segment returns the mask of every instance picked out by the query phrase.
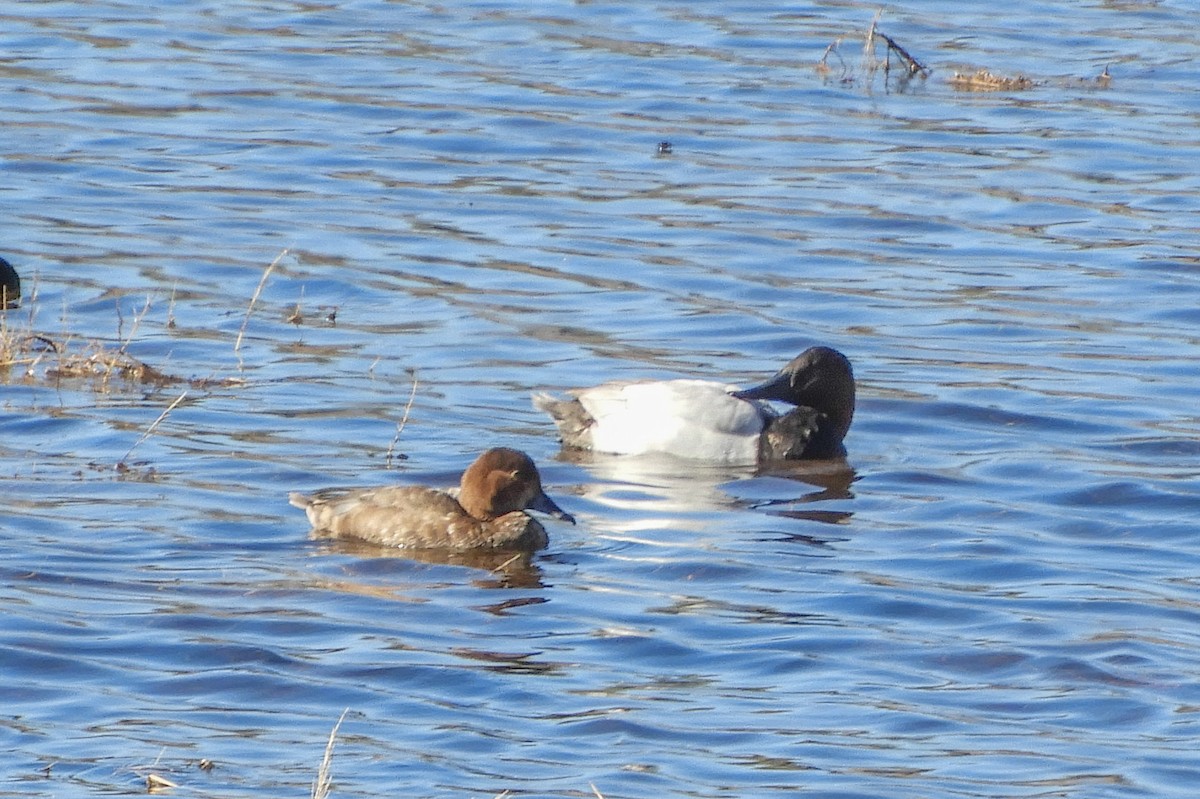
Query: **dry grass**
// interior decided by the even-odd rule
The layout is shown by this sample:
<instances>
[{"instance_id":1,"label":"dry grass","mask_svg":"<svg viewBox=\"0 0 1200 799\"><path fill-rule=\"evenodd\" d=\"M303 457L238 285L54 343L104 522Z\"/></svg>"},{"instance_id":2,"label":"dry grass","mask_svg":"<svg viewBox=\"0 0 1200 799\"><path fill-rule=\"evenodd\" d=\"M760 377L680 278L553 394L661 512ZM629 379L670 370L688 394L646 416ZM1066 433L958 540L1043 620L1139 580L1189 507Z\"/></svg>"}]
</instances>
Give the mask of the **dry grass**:
<instances>
[{"instance_id":1,"label":"dry grass","mask_svg":"<svg viewBox=\"0 0 1200 799\"><path fill-rule=\"evenodd\" d=\"M948 81L954 88L966 91L975 91L979 92L1013 90L1025 90L1035 87L1035 81L1021 75L1011 77L997 75L989 71L981 69L974 73L965 75L956 71Z\"/></svg>"},{"instance_id":2,"label":"dry grass","mask_svg":"<svg viewBox=\"0 0 1200 799\"><path fill-rule=\"evenodd\" d=\"M36 324L38 285L35 278L33 289L23 300L24 315L14 308L0 310L0 373L17 374L21 379L32 381L42 377L46 379L81 378L95 380L100 390L106 390L114 379L140 384L165 385L179 380L146 364L129 354L128 349L151 305L150 298L132 319L128 335L124 334L125 320L118 303L117 308L117 339L116 344L95 339L83 340L66 332L57 336L37 331Z\"/></svg>"},{"instance_id":3,"label":"dry grass","mask_svg":"<svg viewBox=\"0 0 1200 799\"><path fill-rule=\"evenodd\" d=\"M409 417L418 387L418 380L415 368L412 372L413 381L410 394L403 412L401 420L397 424L397 428L392 441L387 450L385 464L385 469L391 469L393 462L395 450L399 442L400 437ZM395 457L398 459L404 459L407 457L402 454Z\"/></svg>"},{"instance_id":4,"label":"dry grass","mask_svg":"<svg viewBox=\"0 0 1200 799\"><path fill-rule=\"evenodd\" d=\"M328 799L332 786L332 775L331 768L333 752L337 734L349 708L345 708L341 715L331 730L317 775L313 782L311 795L312 799Z\"/></svg>"},{"instance_id":5,"label":"dry grass","mask_svg":"<svg viewBox=\"0 0 1200 799\"><path fill-rule=\"evenodd\" d=\"M324 751L322 759L312 785L311 794L311 799L329 799L332 791L332 778L331 763L337 737L340 727L350 709L346 708L341 715L331 730ZM508 799L514 794L506 788L493 799ZM593 783L589 783L592 792L596 799L606 799Z\"/></svg>"},{"instance_id":6,"label":"dry grass","mask_svg":"<svg viewBox=\"0 0 1200 799\"><path fill-rule=\"evenodd\" d=\"M117 471L124 472L129 470L128 462L130 457L135 449L150 436L159 425L186 397L188 392L185 390L153 421L142 435L130 448L125 455L116 465Z\"/></svg>"},{"instance_id":7,"label":"dry grass","mask_svg":"<svg viewBox=\"0 0 1200 799\"><path fill-rule=\"evenodd\" d=\"M97 390L108 391L116 381L157 387L185 383L194 388L241 385L244 381L235 377L186 380L162 371L131 355L129 349L152 307L150 297L127 323L119 302L116 306L117 326L116 340L84 339L67 332L56 335L37 330L35 323L37 285L23 303L29 313L22 322L16 309L0 309L0 381L6 376L32 382L42 379L53 381L66 379L93 380ZM242 363L240 352L250 318L272 271L289 251L285 247L265 269L251 298L234 345L240 367ZM175 312L176 293L173 288L168 302L166 328L176 328Z\"/></svg>"},{"instance_id":8,"label":"dry grass","mask_svg":"<svg viewBox=\"0 0 1200 799\"><path fill-rule=\"evenodd\" d=\"M1092 77L1041 79L1033 79L1021 74L1009 75L1000 74L986 69L980 69L969 73L954 72L947 82L956 90L974 92L1018 91L1030 90L1049 85L1107 90L1111 86L1112 78L1107 65L1100 74Z\"/></svg>"},{"instance_id":9,"label":"dry grass","mask_svg":"<svg viewBox=\"0 0 1200 799\"><path fill-rule=\"evenodd\" d=\"M289 248L284 248L265 269L251 298L242 324L235 342L234 350L239 356L240 363L240 351L246 328L254 308L264 288L270 274L278 264L289 252Z\"/></svg>"},{"instance_id":10,"label":"dry grass","mask_svg":"<svg viewBox=\"0 0 1200 799\"><path fill-rule=\"evenodd\" d=\"M117 332L115 339L85 339L69 332L55 334L39 331L36 326L36 289L24 301L20 310L14 308L0 309L0 382L49 383L56 386L66 381L82 381L98 392L107 393L119 385L124 389L161 388L183 384L186 388L163 410L115 465L116 471L124 476L137 471L130 460L135 450L150 437L167 418L188 396L189 390L243 385L245 381L237 377L212 377L187 380L164 372L132 356L130 349L152 307L152 301L149 297L130 319L124 315L119 300L116 306ZM250 305L252 310L271 270L287 251L285 249L265 271ZM174 327L175 291L168 304L167 328ZM67 316L64 308L63 320L65 325Z\"/></svg>"},{"instance_id":11,"label":"dry grass","mask_svg":"<svg viewBox=\"0 0 1200 799\"><path fill-rule=\"evenodd\" d=\"M31 324L19 326L11 324L6 315L0 315L0 368L27 381L37 380L39 375L49 380L70 379L88 379L96 381L98 390L107 390L113 381L118 380L139 384L164 385L180 382L179 378L167 374L133 357L127 350L130 340L126 340L115 345L99 340L80 340L69 334L57 337L34 331Z\"/></svg>"}]
</instances>

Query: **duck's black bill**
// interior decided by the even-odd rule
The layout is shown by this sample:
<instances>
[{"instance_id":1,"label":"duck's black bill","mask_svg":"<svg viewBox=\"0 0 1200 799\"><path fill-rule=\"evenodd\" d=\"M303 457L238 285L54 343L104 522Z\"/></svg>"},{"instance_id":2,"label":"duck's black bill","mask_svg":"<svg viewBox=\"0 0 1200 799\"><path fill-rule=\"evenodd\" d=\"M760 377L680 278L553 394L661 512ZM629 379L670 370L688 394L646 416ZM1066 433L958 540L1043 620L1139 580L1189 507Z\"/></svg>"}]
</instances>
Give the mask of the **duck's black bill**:
<instances>
[{"instance_id":1,"label":"duck's black bill","mask_svg":"<svg viewBox=\"0 0 1200 799\"><path fill-rule=\"evenodd\" d=\"M789 373L781 372L766 382L750 388L737 391L731 393L734 397L745 400L765 400L788 401L791 395L791 381Z\"/></svg>"},{"instance_id":2,"label":"duck's black bill","mask_svg":"<svg viewBox=\"0 0 1200 799\"><path fill-rule=\"evenodd\" d=\"M538 511L572 524L576 523L575 518L571 515L563 510L543 492L536 496L530 505L529 509Z\"/></svg>"}]
</instances>

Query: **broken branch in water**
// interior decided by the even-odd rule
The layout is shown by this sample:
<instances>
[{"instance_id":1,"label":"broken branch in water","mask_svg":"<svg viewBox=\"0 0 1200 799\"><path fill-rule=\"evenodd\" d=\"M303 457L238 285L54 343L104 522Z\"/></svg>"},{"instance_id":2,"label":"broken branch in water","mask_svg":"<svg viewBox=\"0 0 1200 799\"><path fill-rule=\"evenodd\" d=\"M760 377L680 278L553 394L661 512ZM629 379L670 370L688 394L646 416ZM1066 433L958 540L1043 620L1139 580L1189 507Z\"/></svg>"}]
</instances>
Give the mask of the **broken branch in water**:
<instances>
[{"instance_id":1,"label":"broken branch in water","mask_svg":"<svg viewBox=\"0 0 1200 799\"><path fill-rule=\"evenodd\" d=\"M887 44L889 57L885 65L885 73L888 71L890 62L890 53L894 51L904 64L907 72L910 77L918 74L922 77L928 77L929 71L926 67L916 60L906 49L901 46L893 39L887 35L875 30L875 34L884 40Z\"/></svg>"},{"instance_id":2,"label":"broken branch in water","mask_svg":"<svg viewBox=\"0 0 1200 799\"><path fill-rule=\"evenodd\" d=\"M885 76L890 75L891 56L893 52L904 66L904 79L919 76L926 79L932 71L915 58L909 51L890 36L879 31L877 26L883 11L879 11L874 17L864 36L863 55L856 75L848 68L840 53L841 37L827 46L816 66L817 73L828 76L832 71L830 64L831 55L837 57L842 63L842 82L852 82L861 77L869 82L880 65L876 55L877 41L883 41L887 49L884 64Z\"/></svg>"}]
</instances>

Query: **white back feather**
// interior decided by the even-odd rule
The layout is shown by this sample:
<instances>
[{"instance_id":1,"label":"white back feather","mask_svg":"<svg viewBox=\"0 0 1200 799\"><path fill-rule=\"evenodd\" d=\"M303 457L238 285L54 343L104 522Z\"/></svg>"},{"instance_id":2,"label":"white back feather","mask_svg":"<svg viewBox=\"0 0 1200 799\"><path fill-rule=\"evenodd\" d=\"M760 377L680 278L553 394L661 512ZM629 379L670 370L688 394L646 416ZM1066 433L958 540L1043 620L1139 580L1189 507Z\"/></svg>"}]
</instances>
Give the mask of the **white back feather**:
<instances>
[{"instance_id":1,"label":"white back feather","mask_svg":"<svg viewBox=\"0 0 1200 799\"><path fill-rule=\"evenodd\" d=\"M596 422L591 430L593 451L630 455L663 452L682 457L731 462L756 462L759 437L764 425L764 409L761 404L737 399L728 393L731 388L716 382L699 380L672 380L640 383L610 383L577 392L576 396Z\"/></svg>"}]
</instances>

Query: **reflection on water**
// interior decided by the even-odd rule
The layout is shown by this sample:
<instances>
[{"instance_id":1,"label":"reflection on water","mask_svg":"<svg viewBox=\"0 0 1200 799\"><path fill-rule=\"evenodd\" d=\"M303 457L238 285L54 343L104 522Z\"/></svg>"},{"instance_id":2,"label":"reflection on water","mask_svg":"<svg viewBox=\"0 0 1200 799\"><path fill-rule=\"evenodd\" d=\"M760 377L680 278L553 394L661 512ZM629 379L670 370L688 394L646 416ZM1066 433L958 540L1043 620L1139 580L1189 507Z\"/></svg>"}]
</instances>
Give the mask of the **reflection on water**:
<instances>
[{"instance_id":1,"label":"reflection on water","mask_svg":"<svg viewBox=\"0 0 1200 799\"><path fill-rule=\"evenodd\" d=\"M530 552L488 549L467 551L446 549L395 549L352 539L315 536L319 553L332 553L358 559L397 559L464 567L488 572L491 576L486 579L475 575L468 575L474 585L483 588L527 588L542 587L540 570L534 562L534 555ZM360 587L364 592L372 593L378 589L368 583ZM356 585L343 585L340 590L360 590ZM377 576L379 571L371 570Z\"/></svg>"},{"instance_id":2,"label":"reflection on water","mask_svg":"<svg viewBox=\"0 0 1200 799\"><path fill-rule=\"evenodd\" d=\"M652 454L632 457L564 451L563 455L580 466L591 477L580 489L581 495L601 505L617 511L615 515L628 518L631 523L650 522L649 515L657 515L662 523L687 530L690 515L694 526L705 526L704 519L731 504L730 498L721 488L726 482L752 477L754 470L751 466L730 466L688 461L669 456Z\"/></svg>"},{"instance_id":3,"label":"reflection on water","mask_svg":"<svg viewBox=\"0 0 1200 799\"><path fill-rule=\"evenodd\" d=\"M627 457L565 450L559 456L584 468L590 479L580 487L579 495L601 506L604 519L598 522L608 529L629 533L657 529L702 530L709 528L712 516L734 508L771 508L771 514L828 523L840 523L849 520L853 512L821 509L801 510L799 506L822 501L853 499L850 487L858 476L845 460L819 461L782 461L753 466L731 466L685 460L663 455Z\"/></svg>"},{"instance_id":4,"label":"reflection on water","mask_svg":"<svg viewBox=\"0 0 1200 799\"><path fill-rule=\"evenodd\" d=\"M1192 797L1200 687L1195 641L1200 418L1195 408L1199 188L1193 18L1181 4L1046 4L1012 9L967 2L885 10L877 26L933 71L924 79L862 79L858 55L875 10L816 4L799 15L770 6L560 5L365 3L344 14L319 4L8 4L0 83L5 112L0 254L22 273L22 305L0 313L0 613L0 734L9 793L42 797L144 791L148 772L170 777L180 793L305 795L332 727L348 707L334 755L334 796L577 796L595 789L611 796ZM734 469L659 460L558 456L553 427L528 405L530 393L615 380L696 376L744 384L817 342L839 347L854 360L861 395L845 461ZM493 444L528 450L577 527L549 523L550 549L536 555L395 552L353 542L310 539L285 494L326 485L453 484L473 455ZM985 69L1032 85L964 92L947 79ZM831 41L847 61L847 75L814 69Z\"/></svg>"}]
</instances>

